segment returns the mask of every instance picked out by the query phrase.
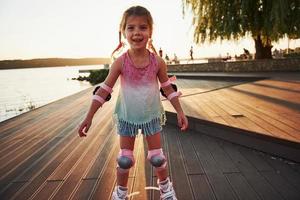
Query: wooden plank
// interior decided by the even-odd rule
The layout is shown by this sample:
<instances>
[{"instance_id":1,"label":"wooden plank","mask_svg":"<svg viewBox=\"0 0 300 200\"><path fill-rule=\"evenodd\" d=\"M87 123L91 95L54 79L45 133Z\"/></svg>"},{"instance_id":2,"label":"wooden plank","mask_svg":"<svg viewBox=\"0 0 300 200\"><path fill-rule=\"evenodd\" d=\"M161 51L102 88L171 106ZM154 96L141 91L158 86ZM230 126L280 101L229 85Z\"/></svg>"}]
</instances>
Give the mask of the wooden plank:
<instances>
[{"instance_id":1,"label":"wooden plank","mask_svg":"<svg viewBox=\"0 0 300 200\"><path fill-rule=\"evenodd\" d=\"M48 177L62 160L72 151L74 146L78 146L79 141L81 140L76 139L77 133L76 133L78 121L82 118L78 118L78 119L73 121L74 127L72 124L70 125L71 129L67 127L61 132L59 133L66 136L65 132L72 133L67 136L67 137L62 137L67 139L66 140L70 142L70 144L65 146L63 146L65 147L60 149L59 153L53 157L48 158L48 163L45 159L46 164L42 168L38 168L38 170L35 169L35 174L33 174L33 177L30 177L30 173L29 174L25 173L23 177L24 179L24 176L32 179L33 181L32 183L27 185L21 189L22 190L15 195L21 195L22 197L27 195L31 195L33 191L37 189ZM79 115L83 113L78 113ZM76 136L73 135L74 132ZM22 175L21 177L18 178L22 178ZM38 160L41 158L37 159Z\"/></svg>"},{"instance_id":2,"label":"wooden plank","mask_svg":"<svg viewBox=\"0 0 300 200\"><path fill-rule=\"evenodd\" d=\"M24 142L21 146L17 148L13 151L5 156L2 157L1 162L7 164L1 166L1 172L2 174L2 170L9 169L11 169L15 164L16 163L20 163L20 161L24 161L24 157L28 157L28 156L33 154L35 151L39 151L43 145L41 144L45 144L49 143L55 134L65 127L63 123L59 124L61 125L56 125L50 126L44 129L43 133L41 133L41 136L33 137L34 138L23 139L23 141L29 140L27 141L29 142ZM73 119L74 118L71 118L66 121L67 123L71 123ZM43 137L42 134L46 134L47 132L47 135ZM36 132L37 135L40 132Z\"/></svg>"},{"instance_id":3,"label":"wooden plank","mask_svg":"<svg viewBox=\"0 0 300 200\"><path fill-rule=\"evenodd\" d=\"M41 186L39 190L38 190L31 196L30 200L39 200L44 199L46 198L51 199L51 195L60 184L62 184L63 181L61 180L58 180L54 181L48 181Z\"/></svg>"},{"instance_id":4,"label":"wooden plank","mask_svg":"<svg viewBox=\"0 0 300 200\"><path fill-rule=\"evenodd\" d=\"M232 116L243 116L240 112L236 111L230 107L224 105L222 101L220 101L218 97L213 96L214 93L210 93L208 94L202 95L202 98L206 99L208 101L211 108L212 109L217 113L219 114L221 118L225 121L224 125L227 125L235 127L244 129L245 127L246 126L242 123L241 123L239 119ZM218 100L216 100L217 98Z\"/></svg>"},{"instance_id":5,"label":"wooden plank","mask_svg":"<svg viewBox=\"0 0 300 200\"><path fill-rule=\"evenodd\" d=\"M73 119L71 118L73 117L69 117L65 119L61 119L60 115L65 114L63 115L72 116L77 112L81 113L82 109L80 110L72 109L67 111L61 110L55 112L55 115L50 115L51 119L38 120L38 122L33 125L28 129L22 130L22 127L20 127L20 133L22 133L9 138L9 140L5 139L5 140L1 139L2 143L0 145L5 147L1 149L1 154L10 155L6 152L10 149L5 149L7 148L14 147L14 151L9 152L10 154L14 153L14 154L18 154L18 152L24 153L27 149L22 146L27 145L26 141L29 141L37 138L42 140L44 138L48 140L48 138L52 136L51 134L56 133L55 130L65 125L63 123L57 124L59 120L67 122ZM23 143L21 146L16 146L16 142L13 141L19 141L17 140L22 139ZM14 156L10 156L15 158L17 156L15 155ZM26 147L29 148L30 146ZM4 159L4 157L1 158Z\"/></svg>"},{"instance_id":6,"label":"wooden plank","mask_svg":"<svg viewBox=\"0 0 300 200\"><path fill-rule=\"evenodd\" d=\"M70 198L71 199L88 199L93 191L96 185L97 185L97 181L100 179L107 168L108 163L111 159L115 159L115 157L112 157L114 152L113 149L116 149L118 144L117 136L113 133L111 134L114 134L103 148L96 158L96 159L92 166L83 177L76 187L78 189L75 189Z\"/></svg>"},{"instance_id":7,"label":"wooden plank","mask_svg":"<svg viewBox=\"0 0 300 200\"><path fill-rule=\"evenodd\" d=\"M54 146L55 151L53 152L50 150L47 155L40 160L40 162L35 163L29 171L24 171L26 172L19 177L16 178L23 180L30 179L31 181L23 187L13 196L17 199L28 199L47 179L51 174L57 167L66 156L72 151L74 146L78 146L78 145L80 141L72 134L70 134L67 138L66 136L62 142L62 143L58 144L58 147ZM73 131L69 132L73 132L78 129L73 127Z\"/></svg>"},{"instance_id":8,"label":"wooden plank","mask_svg":"<svg viewBox=\"0 0 300 200\"><path fill-rule=\"evenodd\" d=\"M44 190L48 190L48 188L46 187L42 188L40 192L41 194L45 194L46 196L43 197L43 198L51 196L51 198L53 198L55 194L56 194L60 187L62 187L64 183L63 181L70 175L70 173L78 163L74 162L74 165L71 163L72 159L69 159L67 160L71 162L64 162L62 163L66 164L64 169L61 164L47 180L47 182L54 182L58 181L61 183L56 185L58 186L55 188L51 188L51 194L50 191L45 192ZM82 151L83 153L83 155L88 151L90 147L89 146L86 150L82 150L86 148L85 147L84 145L79 145L81 146L76 147L72 153L67 157L73 158L76 156L73 156L75 151L78 149ZM104 136L100 135L98 136L96 136L95 139L102 137ZM93 140L90 145L91 145L95 142ZM71 168L70 170L70 166L73 166ZM80 143L83 144L84 144L84 142ZM60 170L62 171L58 171L58 169ZM79 160L81 159L76 159ZM69 164L71 165L66 165ZM86 141L88 141L87 139ZM50 194L52 195L49 195Z\"/></svg>"},{"instance_id":9,"label":"wooden plank","mask_svg":"<svg viewBox=\"0 0 300 200\"><path fill-rule=\"evenodd\" d=\"M96 137L88 137L83 140L79 146L75 147L73 151L65 159L55 171L48 179L49 180L65 180L65 177L68 176L68 175L70 171L70 166L76 166L77 164L82 158L88 151L92 144L94 144L97 140L104 141L104 140L106 137L106 136L98 134L94 136ZM91 136L93 133L93 132L90 134ZM97 133L95 132L94 132L95 135Z\"/></svg>"},{"instance_id":10,"label":"wooden plank","mask_svg":"<svg viewBox=\"0 0 300 200\"><path fill-rule=\"evenodd\" d=\"M110 150L117 148L119 145L118 137L117 136L114 129L110 134L114 135L108 139L110 140L101 148L101 150L96 157L96 158L87 174L82 178L85 179L95 179L100 178L103 172L103 169L105 169L105 165L107 164L107 161L111 159L113 151Z\"/></svg>"},{"instance_id":11,"label":"wooden plank","mask_svg":"<svg viewBox=\"0 0 300 200\"><path fill-rule=\"evenodd\" d=\"M48 177L48 176L52 171L50 170L54 170L56 166L55 167L54 162L56 162L56 160L52 161L52 162L48 167L46 164L46 168L41 172L33 177L33 181L30 182L23 187L14 195L12 196L15 197L17 199L28 199L34 192L39 190L41 189L41 185L43 185ZM57 164L58 166L58 163Z\"/></svg>"},{"instance_id":12,"label":"wooden plank","mask_svg":"<svg viewBox=\"0 0 300 200\"><path fill-rule=\"evenodd\" d=\"M276 173L281 175L285 180L285 181L289 183L299 191L300 191L300 175L299 170L296 169L292 167L296 167L299 169L299 164L286 161L279 158L269 157L271 156L265 155L264 154L265 161L272 166L272 167Z\"/></svg>"},{"instance_id":13,"label":"wooden plank","mask_svg":"<svg viewBox=\"0 0 300 200\"><path fill-rule=\"evenodd\" d=\"M148 154L148 148L146 148L147 144L145 137L143 139L144 146L145 164L140 167L144 170L144 175L146 179L145 181L146 186L148 186L157 187L156 182L153 182L153 178L155 175L154 169L148 160L146 159ZM146 190L146 194L145 199L149 199L148 200L152 199L153 194L153 190ZM163 138L161 135L161 141L163 145Z\"/></svg>"},{"instance_id":14,"label":"wooden plank","mask_svg":"<svg viewBox=\"0 0 300 200\"><path fill-rule=\"evenodd\" d=\"M228 115L233 116L239 116L243 114L241 113L236 109L223 104L223 100L227 98L226 97L222 95L219 95L219 91L214 91L216 92L212 92L206 95L202 95L205 96L207 96L211 99L209 100L214 103L214 105L218 106L223 109L227 114L228 112Z\"/></svg>"},{"instance_id":15,"label":"wooden plank","mask_svg":"<svg viewBox=\"0 0 300 200\"><path fill-rule=\"evenodd\" d=\"M193 114L194 113L196 114L192 115L190 116L195 116L201 119L203 119L212 120L211 116L203 109L204 105L201 100L201 96L199 95L195 96L186 98L183 99L188 102L189 108L189 110L191 110ZM188 111L187 111L186 115L190 115L191 112Z\"/></svg>"},{"instance_id":16,"label":"wooden plank","mask_svg":"<svg viewBox=\"0 0 300 200\"><path fill-rule=\"evenodd\" d=\"M275 190L273 188L261 175L251 164L248 160L243 157L237 149L233 145L226 142L223 142L223 148L228 154L232 159L234 163L239 169L247 181L256 192L263 199L283 199L281 195Z\"/></svg>"},{"instance_id":17,"label":"wooden plank","mask_svg":"<svg viewBox=\"0 0 300 200\"><path fill-rule=\"evenodd\" d=\"M234 165L232 160L227 154L221 147L216 140L218 140L217 139L204 135L201 137L206 146L209 149L207 149L210 153L214 159L217 164L216 168L217 167L222 173L235 173L240 172L238 168Z\"/></svg>"},{"instance_id":18,"label":"wooden plank","mask_svg":"<svg viewBox=\"0 0 300 200\"><path fill-rule=\"evenodd\" d=\"M9 188L8 189L1 193L1 200L6 200L11 199L12 195L16 193L14 192L16 192L27 182L13 182L11 185L13 186Z\"/></svg>"},{"instance_id":19,"label":"wooden plank","mask_svg":"<svg viewBox=\"0 0 300 200\"><path fill-rule=\"evenodd\" d=\"M244 177L241 173L226 173L225 175L229 181L230 184L233 189L237 195L239 199L248 200L246 199L251 200L260 199L260 197L258 195L252 188L248 183Z\"/></svg>"},{"instance_id":20,"label":"wooden plank","mask_svg":"<svg viewBox=\"0 0 300 200\"><path fill-rule=\"evenodd\" d=\"M98 178L92 178L90 179L81 179L79 183L78 182L79 186L78 189L73 193L72 194L69 199L78 200L84 200L89 199L91 192L91 191L96 184L98 180Z\"/></svg>"},{"instance_id":21,"label":"wooden plank","mask_svg":"<svg viewBox=\"0 0 300 200\"><path fill-rule=\"evenodd\" d=\"M246 102L254 105L258 107L258 108L262 108L270 110L274 110L272 111L275 112L293 113L295 109L292 109L281 104L277 104L272 101L274 99L270 98L268 98L268 96L271 97L272 94L269 94L265 95L265 99L264 97L263 99L261 95L256 96L252 93L245 91L239 90L239 87L232 87L234 88L230 88L223 90L217 92L223 92L223 95L228 95L228 97L236 98L237 97L239 98Z\"/></svg>"},{"instance_id":22,"label":"wooden plank","mask_svg":"<svg viewBox=\"0 0 300 200\"><path fill-rule=\"evenodd\" d=\"M250 103L252 101L246 101L242 100L238 102L243 105L241 106L246 106L245 108L253 112L253 111L260 112L258 115L262 116L275 126L279 128L279 129L283 131L283 130L291 135L295 138L299 137L299 131L297 131L289 126L285 125L286 121L286 120L282 118L284 117L278 118L279 115L273 115L271 112L267 111L263 111L267 109L265 107L264 110L257 108L258 107L254 104ZM233 100L230 100L230 104L231 104L236 101ZM226 92L227 95L231 95L234 93L229 93L229 94ZM233 98L234 98L237 96L235 95ZM252 103L254 101L253 99ZM283 110L282 112L284 112Z\"/></svg>"},{"instance_id":23,"label":"wooden plank","mask_svg":"<svg viewBox=\"0 0 300 200\"><path fill-rule=\"evenodd\" d=\"M257 84L246 84L248 85L243 85L243 87L239 87L243 90L251 91L255 91L256 94L262 94L260 95L267 94L271 94L273 98L284 100L288 100L290 102L296 103L299 101L300 97L300 93L298 92L294 92L287 90L283 90L285 89L278 90L278 88L270 87L265 87L261 85ZM287 98L289 99L286 99Z\"/></svg>"},{"instance_id":24,"label":"wooden plank","mask_svg":"<svg viewBox=\"0 0 300 200\"><path fill-rule=\"evenodd\" d=\"M136 166L134 174L134 181L131 192L132 193L138 192L140 194L132 196L131 200L148 199L149 195L145 189L146 186L148 186L150 179L148 178L151 178L146 176L151 174L150 173L146 171L145 167L147 160L147 148L144 146L143 135L139 135L137 139L138 145L138 149L136 149L138 152L136 159L138 161L136 164Z\"/></svg>"},{"instance_id":25,"label":"wooden plank","mask_svg":"<svg viewBox=\"0 0 300 200\"><path fill-rule=\"evenodd\" d=\"M170 166L172 175L172 179L174 188L178 199L194 199L190 186L190 184L187 176L186 171L184 164L183 155L181 154L182 150L179 150L178 141L178 137L179 131L172 127L167 127L169 128L165 128L167 132L166 137L167 137L169 156L168 162Z\"/></svg>"},{"instance_id":26,"label":"wooden plank","mask_svg":"<svg viewBox=\"0 0 300 200\"><path fill-rule=\"evenodd\" d=\"M280 81L275 82L274 80L269 80L265 81L259 81L252 83L252 84L256 86L268 88L273 89L275 89L279 91L291 92L296 93L294 94L300 93L300 84L293 84L295 85L291 87L288 82L284 82Z\"/></svg>"},{"instance_id":27,"label":"wooden plank","mask_svg":"<svg viewBox=\"0 0 300 200\"><path fill-rule=\"evenodd\" d=\"M273 119L267 116L260 113L253 109L249 109L246 107L241 106L240 104L236 103L233 101L224 100L223 102L228 106L236 107L238 109L242 110L245 116L251 120L255 123L264 128L264 130L266 130L268 134L275 137L287 139L292 141L296 141L299 139L300 141L300 136L296 137L298 136L295 137L295 134L288 132L290 131L285 131L279 128L278 127L282 126L280 121L273 120Z\"/></svg>"},{"instance_id":28,"label":"wooden plank","mask_svg":"<svg viewBox=\"0 0 300 200\"><path fill-rule=\"evenodd\" d=\"M207 200L215 200L216 198L210 185L208 179L205 174L194 174L189 176L191 181L191 186L196 200L200 199Z\"/></svg>"},{"instance_id":29,"label":"wooden plank","mask_svg":"<svg viewBox=\"0 0 300 200\"><path fill-rule=\"evenodd\" d=\"M99 151L99 148L101 151L101 146L102 144L102 149L109 141L111 137L112 139L112 133L111 133L103 140L100 138L95 137L95 140L87 147L86 148L85 152L83 152L81 156L76 163L69 172L64 178L65 180L63 184L61 185L59 189L53 197L53 199L67 199L72 195L73 191L77 189L78 185L78 183L91 167L91 166L95 159L95 155L97 155Z\"/></svg>"},{"instance_id":30,"label":"wooden plank","mask_svg":"<svg viewBox=\"0 0 300 200\"><path fill-rule=\"evenodd\" d=\"M89 199L97 200L101 198L106 199L110 199L110 197L114 189L114 186L116 182L116 159L119 152L119 146L115 146L115 147L116 148L112 149L113 153L108 163L104 172L100 178L99 176L99 178L96 185L95 184L93 190L90 194L90 198Z\"/></svg>"},{"instance_id":31,"label":"wooden plank","mask_svg":"<svg viewBox=\"0 0 300 200\"><path fill-rule=\"evenodd\" d=\"M298 190L288 182L279 174L275 172L269 171L263 171L265 172L261 172L261 173L276 190L286 199L293 200L298 200L300 196L300 191Z\"/></svg>"},{"instance_id":32,"label":"wooden plank","mask_svg":"<svg viewBox=\"0 0 300 200\"><path fill-rule=\"evenodd\" d=\"M54 138L51 142L46 145L46 146L33 156L29 157L26 162L25 162L21 165L15 168L9 173L11 174L5 174L5 179L4 177L1 181L1 185L5 185L6 183L6 188L9 184L9 182L14 181L29 181L29 179L25 179L24 176L21 178L22 175L31 168L32 168L37 159L38 159L44 155L46 152L47 154L48 149L60 142L61 139L59 138ZM1 188L3 188L2 186Z\"/></svg>"},{"instance_id":33,"label":"wooden plank","mask_svg":"<svg viewBox=\"0 0 300 200\"><path fill-rule=\"evenodd\" d=\"M204 174L203 168L197 160L197 156L193 147L191 144L193 137L191 133L187 132L188 133L181 134L179 135L180 147L182 150L182 155L183 161L186 167L188 176L189 175L196 174Z\"/></svg>"},{"instance_id":34,"label":"wooden plank","mask_svg":"<svg viewBox=\"0 0 300 200\"><path fill-rule=\"evenodd\" d=\"M26 166L31 166L36 160L41 158L41 156L47 152L53 146L57 144L57 143L62 139L58 137L54 137L52 138L47 140L43 140L40 142L36 141L37 143L32 146L30 150L24 152L24 154L21 154L18 159L14 160L7 165L6 167L1 170L2 178L2 179L6 176L7 176L15 170L14 174L9 176L16 176L16 173L18 173L18 171L23 173L25 170ZM69 126L65 127L61 126L63 127L57 127L61 129L54 129L60 133L64 133L64 130L68 130ZM70 118L71 125L72 127L72 123L76 122L76 120L72 120L72 118ZM45 143L44 146L38 145L42 142ZM5 172L4 170L7 168L10 171ZM8 178L3 179L5 180L4 182L8 181Z\"/></svg>"},{"instance_id":35,"label":"wooden plank","mask_svg":"<svg viewBox=\"0 0 300 200\"><path fill-rule=\"evenodd\" d=\"M202 136L198 134L197 135L195 134L193 141L192 139L192 144L194 147L199 160L199 161L203 167L206 175L211 186L217 199L237 199L236 195L233 192L227 180L223 174L218 168L218 164L214 159L211 154L208 150L207 144L203 142Z\"/></svg>"},{"instance_id":36,"label":"wooden plank","mask_svg":"<svg viewBox=\"0 0 300 200\"><path fill-rule=\"evenodd\" d=\"M32 110L29 112L24 113L18 116L8 119L4 121L0 122L0 127L1 131L0 138L3 139L3 138L12 135L10 134L15 134L15 131L22 126L27 126L27 127L34 121L41 118L47 114L52 106L48 105L47 106L41 107L34 110Z\"/></svg>"},{"instance_id":37,"label":"wooden plank","mask_svg":"<svg viewBox=\"0 0 300 200\"><path fill-rule=\"evenodd\" d=\"M167 160L167 167L170 179L173 180L173 175L171 166L170 161L170 157L169 146L168 137L169 131L167 125L165 125L161 133L161 138L162 148ZM155 200L160 199L160 191L155 190L151 190L149 191L150 195L149 194L150 198L148 199ZM157 183L158 181L158 179L156 175L155 170L152 166L151 168L152 180L151 185L155 187L158 187ZM176 190L175 191L176 193Z\"/></svg>"},{"instance_id":38,"label":"wooden plank","mask_svg":"<svg viewBox=\"0 0 300 200\"><path fill-rule=\"evenodd\" d=\"M265 156L261 155L264 153L256 151L252 149L250 149L240 146L236 146L236 147L241 154L259 171L274 171L274 170L266 161L266 160Z\"/></svg>"},{"instance_id":39,"label":"wooden plank","mask_svg":"<svg viewBox=\"0 0 300 200\"><path fill-rule=\"evenodd\" d=\"M300 82L292 82L284 80L269 79L265 81L259 81L255 83L263 86L269 86L274 87L280 89L292 91L296 92L300 92Z\"/></svg>"},{"instance_id":40,"label":"wooden plank","mask_svg":"<svg viewBox=\"0 0 300 200\"><path fill-rule=\"evenodd\" d=\"M292 116L294 117L291 117L290 113L279 113L274 115L277 117L276 115L278 115L281 120L281 118L286 119L288 119L283 121L282 122L291 127L299 131L300 131L299 123L298 123L300 120L300 113L293 113Z\"/></svg>"},{"instance_id":41,"label":"wooden plank","mask_svg":"<svg viewBox=\"0 0 300 200\"><path fill-rule=\"evenodd\" d=\"M19 124L19 120L12 122L14 126L13 127L13 131L7 134L4 133L5 137L1 137L0 144L1 145L5 142L16 139L16 137L20 137L22 138L29 135L38 128L41 127L40 125L52 119L55 119L60 117L63 113L67 114L69 112L74 110L74 108L78 108L78 105L87 104L87 102L82 101L86 98L81 97L81 98L76 99L76 101L72 101L65 105L61 104L63 105L58 104L62 101L63 102L67 101L65 99L69 100L75 98L73 96L66 98L58 101L58 102L51 103L47 105L32 111L27 115L27 112L25 116L29 116L31 120L29 121L32 123L20 123ZM16 117L16 119L20 119L21 122L22 122L23 115L19 115L21 116ZM43 111L41 115L36 116L35 114L36 112L40 112ZM10 129L7 130L10 131ZM3 135L2 132L1 135ZM73 95L76 96L78 95Z\"/></svg>"}]
</instances>

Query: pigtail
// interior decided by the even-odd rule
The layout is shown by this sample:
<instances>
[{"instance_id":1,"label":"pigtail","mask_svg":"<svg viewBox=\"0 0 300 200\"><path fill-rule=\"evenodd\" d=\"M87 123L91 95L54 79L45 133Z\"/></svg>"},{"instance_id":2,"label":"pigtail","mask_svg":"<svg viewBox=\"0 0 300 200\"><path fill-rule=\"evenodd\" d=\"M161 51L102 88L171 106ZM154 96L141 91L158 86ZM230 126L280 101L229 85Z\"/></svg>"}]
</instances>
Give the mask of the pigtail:
<instances>
[{"instance_id":1,"label":"pigtail","mask_svg":"<svg viewBox=\"0 0 300 200\"><path fill-rule=\"evenodd\" d=\"M113 59L114 54L122 48L124 44L122 42L122 34L120 30L119 32L119 43L116 49L112 52L111 56Z\"/></svg>"},{"instance_id":2,"label":"pigtail","mask_svg":"<svg viewBox=\"0 0 300 200\"><path fill-rule=\"evenodd\" d=\"M156 50L152 42L154 41L150 38L148 42L148 46L147 44L148 47L147 48L155 54L158 55Z\"/></svg>"}]
</instances>

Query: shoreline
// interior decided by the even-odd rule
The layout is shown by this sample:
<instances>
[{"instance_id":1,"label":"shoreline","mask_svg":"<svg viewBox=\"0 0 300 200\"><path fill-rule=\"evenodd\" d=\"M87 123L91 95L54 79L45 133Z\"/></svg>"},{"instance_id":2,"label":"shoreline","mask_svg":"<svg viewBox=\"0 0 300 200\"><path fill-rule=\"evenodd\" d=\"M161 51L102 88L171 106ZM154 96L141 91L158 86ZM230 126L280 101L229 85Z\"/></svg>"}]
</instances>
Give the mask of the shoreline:
<instances>
[{"instance_id":1,"label":"shoreline","mask_svg":"<svg viewBox=\"0 0 300 200\"><path fill-rule=\"evenodd\" d=\"M98 65L109 65L111 62L110 58L80 58L76 59L70 58L46 58L44 59L40 59L20 60L1 60L0 63L0 70L14 69L35 68L58 67L79 66Z\"/></svg>"}]
</instances>

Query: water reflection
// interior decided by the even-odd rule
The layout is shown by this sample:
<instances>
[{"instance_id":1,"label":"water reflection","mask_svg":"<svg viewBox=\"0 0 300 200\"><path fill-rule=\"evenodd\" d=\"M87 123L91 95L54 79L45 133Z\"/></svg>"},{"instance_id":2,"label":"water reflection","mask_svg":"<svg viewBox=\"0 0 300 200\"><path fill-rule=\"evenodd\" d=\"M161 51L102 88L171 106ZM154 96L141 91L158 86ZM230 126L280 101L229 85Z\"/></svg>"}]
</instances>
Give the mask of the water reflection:
<instances>
[{"instance_id":1,"label":"water reflection","mask_svg":"<svg viewBox=\"0 0 300 200\"><path fill-rule=\"evenodd\" d=\"M42 68L19 69L5 70L0 70L0 122L33 109L70 95L92 86L87 82L82 82L71 79L79 77L79 70L86 69L99 69L103 66L77 66L75 67L64 67Z\"/></svg>"}]
</instances>

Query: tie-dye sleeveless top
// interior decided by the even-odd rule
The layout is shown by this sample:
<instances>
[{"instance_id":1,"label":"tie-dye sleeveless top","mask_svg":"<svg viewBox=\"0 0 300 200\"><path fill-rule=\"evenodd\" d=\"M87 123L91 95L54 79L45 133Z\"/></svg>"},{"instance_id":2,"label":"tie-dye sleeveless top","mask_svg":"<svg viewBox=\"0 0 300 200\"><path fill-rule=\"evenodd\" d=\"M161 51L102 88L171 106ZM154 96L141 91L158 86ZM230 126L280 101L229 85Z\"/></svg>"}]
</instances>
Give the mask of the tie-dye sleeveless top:
<instances>
[{"instance_id":1,"label":"tie-dye sleeveless top","mask_svg":"<svg viewBox=\"0 0 300 200\"><path fill-rule=\"evenodd\" d=\"M144 135L151 135L162 130L162 126L165 122L165 113L160 98L158 79L157 75L159 70L158 63L154 54L149 52L150 56L150 61L148 65L142 68L136 68L129 56L128 51L122 55L123 64L120 79L120 89L114 114L115 114L115 119L117 123L118 133L125 136L135 136L138 132L139 128Z\"/></svg>"}]
</instances>

